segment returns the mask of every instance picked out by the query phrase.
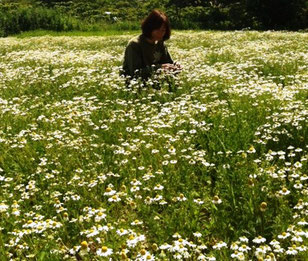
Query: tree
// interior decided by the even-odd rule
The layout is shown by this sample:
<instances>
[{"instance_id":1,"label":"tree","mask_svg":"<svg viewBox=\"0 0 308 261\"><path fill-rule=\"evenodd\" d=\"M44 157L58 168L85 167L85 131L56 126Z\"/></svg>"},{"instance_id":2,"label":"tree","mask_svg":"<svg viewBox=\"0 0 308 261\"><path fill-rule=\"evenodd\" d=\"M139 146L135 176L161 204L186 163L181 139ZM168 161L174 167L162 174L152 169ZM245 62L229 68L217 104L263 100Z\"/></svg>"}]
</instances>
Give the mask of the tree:
<instances>
[{"instance_id":1,"label":"tree","mask_svg":"<svg viewBox=\"0 0 308 261\"><path fill-rule=\"evenodd\" d=\"M307 19L308 15L306 6L308 2L305 0L270 0L248 0L247 10L252 16L256 17L259 22L263 25L263 29L295 29L307 27Z\"/></svg>"},{"instance_id":2,"label":"tree","mask_svg":"<svg viewBox=\"0 0 308 261\"><path fill-rule=\"evenodd\" d=\"M169 0L167 5L170 6L174 6L178 8L182 8L191 6L195 7L198 6L209 6L211 1L203 0Z\"/></svg>"}]
</instances>

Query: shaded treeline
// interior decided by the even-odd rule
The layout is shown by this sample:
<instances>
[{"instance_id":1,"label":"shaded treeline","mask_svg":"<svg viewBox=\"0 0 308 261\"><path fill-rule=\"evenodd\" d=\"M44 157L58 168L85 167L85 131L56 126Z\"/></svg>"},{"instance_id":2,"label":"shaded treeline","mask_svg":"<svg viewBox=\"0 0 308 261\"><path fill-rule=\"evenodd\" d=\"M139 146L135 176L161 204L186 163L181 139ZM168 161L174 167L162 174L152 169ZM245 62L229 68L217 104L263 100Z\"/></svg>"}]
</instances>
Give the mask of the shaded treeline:
<instances>
[{"instance_id":1,"label":"shaded treeline","mask_svg":"<svg viewBox=\"0 0 308 261\"><path fill-rule=\"evenodd\" d=\"M111 27L114 29L138 29L140 20L152 9L159 8L166 11L172 23L173 28L178 29L204 29L231 30L248 28L258 30L292 30L307 29L308 25L308 0L214 0L210 1L206 0L131 0L127 1L123 0L116 1L110 0L93 0L89 1L73 0L68 1L62 0L2 0L0 3L0 35L3 36L29 30L38 29L45 29L61 31L66 30L98 30Z\"/></svg>"}]
</instances>

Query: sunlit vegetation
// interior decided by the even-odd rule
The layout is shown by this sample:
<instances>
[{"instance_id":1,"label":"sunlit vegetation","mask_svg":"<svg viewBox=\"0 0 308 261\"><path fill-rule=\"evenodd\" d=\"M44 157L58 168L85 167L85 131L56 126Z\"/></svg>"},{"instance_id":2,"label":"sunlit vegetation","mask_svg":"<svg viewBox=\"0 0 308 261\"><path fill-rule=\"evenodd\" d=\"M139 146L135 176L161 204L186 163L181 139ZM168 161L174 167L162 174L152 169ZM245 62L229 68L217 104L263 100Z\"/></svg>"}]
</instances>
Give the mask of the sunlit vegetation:
<instances>
[{"instance_id":1,"label":"sunlit vegetation","mask_svg":"<svg viewBox=\"0 0 308 261\"><path fill-rule=\"evenodd\" d=\"M133 81L128 88L119 73L122 63L124 48L132 35L86 37L50 36L21 38L0 38L0 260L127 260L305 260L307 256L307 232L308 86L308 35L303 33L269 32L188 32L175 32L167 43L172 58L183 66L183 71L176 75L159 72L144 86L142 81Z\"/></svg>"}]
</instances>

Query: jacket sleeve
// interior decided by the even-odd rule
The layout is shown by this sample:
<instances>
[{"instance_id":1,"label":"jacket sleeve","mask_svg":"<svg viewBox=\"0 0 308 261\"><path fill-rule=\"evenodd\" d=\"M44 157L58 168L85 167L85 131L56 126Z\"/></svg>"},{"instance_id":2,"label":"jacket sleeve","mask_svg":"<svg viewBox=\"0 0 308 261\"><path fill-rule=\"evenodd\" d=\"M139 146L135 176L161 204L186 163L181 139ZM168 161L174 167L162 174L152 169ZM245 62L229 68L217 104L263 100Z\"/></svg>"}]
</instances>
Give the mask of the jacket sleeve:
<instances>
[{"instance_id":1,"label":"jacket sleeve","mask_svg":"<svg viewBox=\"0 0 308 261\"><path fill-rule=\"evenodd\" d=\"M124 73L133 77L135 74L136 70L140 69L142 66L142 59L140 50L138 50L138 46L136 44L132 43L131 43L126 47L124 59L124 63L123 70L126 72Z\"/></svg>"},{"instance_id":2,"label":"jacket sleeve","mask_svg":"<svg viewBox=\"0 0 308 261\"><path fill-rule=\"evenodd\" d=\"M144 79L149 78L154 71L161 67L161 65L154 66L145 66L143 60L141 47L136 43L132 42L127 47L125 51L125 53L124 64L123 69L126 75L130 75L132 77L141 77Z\"/></svg>"},{"instance_id":3,"label":"jacket sleeve","mask_svg":"<svg viewBox=\"0 0 308 261\"><path fill-rule=\"evenodd\" d=\"M162 47L163 48L163 52L160 63L163 64L169 63L173 64L174 63L170 55L166 46L165 45L164 43Z\"/></svg>"}]
</instances>

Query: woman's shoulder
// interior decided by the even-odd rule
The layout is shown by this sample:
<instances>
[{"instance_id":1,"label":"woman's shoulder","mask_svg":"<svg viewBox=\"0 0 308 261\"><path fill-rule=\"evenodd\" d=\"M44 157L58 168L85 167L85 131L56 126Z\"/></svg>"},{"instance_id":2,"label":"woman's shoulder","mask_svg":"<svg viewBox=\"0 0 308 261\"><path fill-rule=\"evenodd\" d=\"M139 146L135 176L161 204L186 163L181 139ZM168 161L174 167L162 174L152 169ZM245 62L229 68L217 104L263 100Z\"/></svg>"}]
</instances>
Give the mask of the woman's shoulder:
<instances>
[{"instance_id":1,"label":"woman's shoulder","mask_svg":"<svg viewBox=\"0 0 308 261\"><path fill-rule=\"evenodd\" d=\"M142 41L142 36L140 35L138 36L136 36L130 39L128 43L128 46L132 46L132 47L141 45Z\"/></svg>"}]
</instances>

